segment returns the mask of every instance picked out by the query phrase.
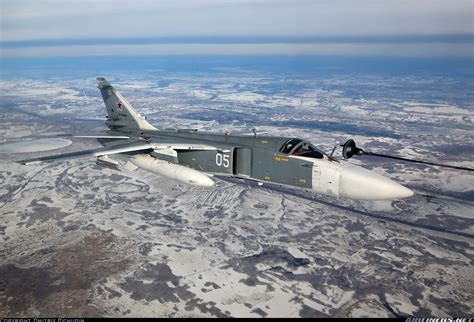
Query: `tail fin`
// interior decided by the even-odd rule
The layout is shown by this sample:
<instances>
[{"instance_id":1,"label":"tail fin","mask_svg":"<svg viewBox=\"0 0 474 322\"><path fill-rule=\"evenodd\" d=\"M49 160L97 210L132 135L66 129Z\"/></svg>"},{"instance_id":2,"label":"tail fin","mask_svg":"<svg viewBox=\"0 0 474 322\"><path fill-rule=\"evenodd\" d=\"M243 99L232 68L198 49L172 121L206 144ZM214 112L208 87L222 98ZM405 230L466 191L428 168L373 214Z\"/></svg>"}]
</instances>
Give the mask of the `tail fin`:
<instances>
[{"instance_id":1,"label":"tail fin","mask_svg":"<svg viewBox=\"0 0 474 322\"><path fill-rule=\"evenodd\" d=\"M114 90L114 89L106 79L102 77L97 77L98 85L108 112L108 119L105 124L111 128L121 128L125 127L146 130L155 130L156 128L147 122L145 118L139 114L127 100L118 92Z\"/></svg>"}]
</instances>

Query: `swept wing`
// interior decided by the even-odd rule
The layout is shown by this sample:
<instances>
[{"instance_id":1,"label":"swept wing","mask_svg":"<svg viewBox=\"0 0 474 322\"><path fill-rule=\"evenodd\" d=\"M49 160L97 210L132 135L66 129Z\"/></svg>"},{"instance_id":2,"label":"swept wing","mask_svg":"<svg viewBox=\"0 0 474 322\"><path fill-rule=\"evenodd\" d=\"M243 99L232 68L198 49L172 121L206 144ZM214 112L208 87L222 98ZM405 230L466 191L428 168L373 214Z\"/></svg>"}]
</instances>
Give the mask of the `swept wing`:
<instances>
[{"instance_id":1,"label":"swept wing","mask_svg":"<svg viewBox=\"0 0 474 322\"><path fill-rule=\"evenodd\" d=\"M61 154L41 157L17 161L22 164L30 164L40 162L45 162L50 161L59 160L89 156L98 156L115 154L136 151L151 150L152 148L150 144L146 142L138 142L134 141L115 145L112 147L104 147L92 149L84 150Z\"/></svg>"},{"instance_id":2,"label":"swept wing","mask_svg":"<svg viewBox=\"0 0 474 322\"><path fill-rule=\"evenodd\" d=\"M125 140L125 142L116 144L109 146L98 148L78 151L54 155L22 160L18 161L20 163L25 165L34 163L68 159L89 156L99 156L117 154L138 151L142 151L147 154L153 150L157 151L166 149L169 150L199 150L201 151L218 150L216 147L208 145L200 144L170 143L150 143L145 141Z\"/></svg>"}]
</instances>

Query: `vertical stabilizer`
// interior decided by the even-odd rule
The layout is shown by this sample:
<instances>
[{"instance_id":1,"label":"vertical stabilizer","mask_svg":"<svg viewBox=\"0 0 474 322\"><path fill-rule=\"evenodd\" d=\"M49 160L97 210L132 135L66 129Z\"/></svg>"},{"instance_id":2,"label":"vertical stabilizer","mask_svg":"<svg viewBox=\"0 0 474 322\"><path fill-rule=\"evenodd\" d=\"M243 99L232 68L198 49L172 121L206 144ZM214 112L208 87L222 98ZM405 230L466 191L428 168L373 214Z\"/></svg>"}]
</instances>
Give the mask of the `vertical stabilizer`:
<instances>
[{"instance_id":1,"label":"vertical stabilizer","mask_svg":"<svg viewBox=\"0 0 474 322\"><path fill-rule=\"evenodd\" d=\"M156 130L156 128L147 122L145 118L138 113L133 107L120 93L115 90L105 78L101 77L97 77L98 85L108 112L108 119L105 124L111 128L128 128L146 130Z\"/></svg>"}]
</instances>

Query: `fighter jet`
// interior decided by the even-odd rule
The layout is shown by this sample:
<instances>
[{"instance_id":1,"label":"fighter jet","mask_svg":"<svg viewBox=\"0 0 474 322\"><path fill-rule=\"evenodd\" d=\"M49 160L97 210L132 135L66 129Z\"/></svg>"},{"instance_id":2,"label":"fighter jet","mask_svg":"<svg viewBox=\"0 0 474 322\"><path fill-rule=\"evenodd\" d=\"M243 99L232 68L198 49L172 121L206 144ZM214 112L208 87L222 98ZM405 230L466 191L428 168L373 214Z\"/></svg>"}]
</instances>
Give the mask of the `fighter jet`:
<instances>
[{"instance_id":1,"label":"fighter jet","mask_svg":"<svg viewBox=\"0 0 474 322\"><path fill-rule=\"evenodd\" d=\"M104 77L97 77L98 85L108 113L105 123L109 129L98 135L80 135L75 137L87 137L97 139L104 147L19 161L24 164L90 156L96 157L98 164L119 169L122 162L125 169L132 170L139 168L191 185L210 187L214 185L213 176L227 176L299 188L334 197L358 200L390 200L411 197L414 192L390 179L344 160L338 160L323 152L310 142L294 137L261 136L255 132L253 136L203 132L192 129L159 129L150 124ZM344 153L354 153L355 145L346 144Z\"/></svg>"}]
</instances>

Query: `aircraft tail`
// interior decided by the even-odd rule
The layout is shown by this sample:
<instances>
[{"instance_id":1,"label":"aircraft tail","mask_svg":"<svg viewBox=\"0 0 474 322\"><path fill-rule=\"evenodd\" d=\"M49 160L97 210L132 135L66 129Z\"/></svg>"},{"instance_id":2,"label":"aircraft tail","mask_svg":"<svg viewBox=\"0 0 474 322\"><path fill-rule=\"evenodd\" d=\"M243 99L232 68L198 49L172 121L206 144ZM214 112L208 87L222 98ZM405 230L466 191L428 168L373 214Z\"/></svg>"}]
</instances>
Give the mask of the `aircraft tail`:
<instances>
[{"instance_id":1,"label":"aircraft tail","mask_svg":"<svg viewBox=\"0 0 474 322\"><path fill-rule=\"evenodd\" d=\"M98 87L102 95L108 114L108 119L105 124L111 128L131 128L143 130L155 130L156 128L147 122L145 118L137 112L129 102L117 91L116 91L106 79L102 77L97 77Z\"/></svg>"}]
</instances>

